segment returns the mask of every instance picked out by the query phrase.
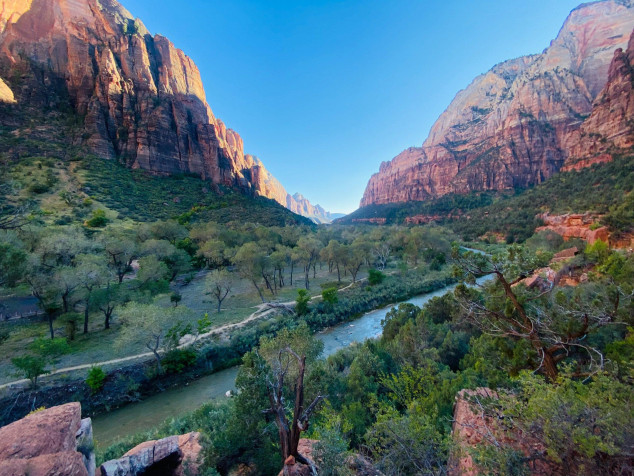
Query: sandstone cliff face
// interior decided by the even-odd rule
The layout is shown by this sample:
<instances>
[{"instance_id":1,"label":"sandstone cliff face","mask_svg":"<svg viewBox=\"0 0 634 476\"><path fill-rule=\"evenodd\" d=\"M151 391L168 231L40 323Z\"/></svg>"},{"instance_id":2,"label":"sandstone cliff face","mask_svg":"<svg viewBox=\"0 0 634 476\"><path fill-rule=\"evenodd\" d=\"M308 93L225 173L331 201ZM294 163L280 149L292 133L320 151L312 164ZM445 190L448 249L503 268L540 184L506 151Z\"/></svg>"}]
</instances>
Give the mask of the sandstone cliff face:
<instances>
[{"instance_id":1,"label":"sandstone cliff face","mask_svg":"<svg viewBox=\"0 0 634 476\"><path fill-rule=\"evenodd\" d=\"M627 50L617 49L609 69L607 83L595 101L591 115L585 120L580 129L573 137L574 143L569 156L562 170L578 169L586 166L611 160L613 155L634 146L634 33L632 31Z\"/></svg>"},{"instance_id":2,"label":"sandstone cliff face","mask_svg":"<svg viewBox=\"0 0 634 476\"><path fill-rule=\"evenodd\" d=\"M478 77L464 90L459 93L433 126L427 139L420 148L410 148L389 162L382 163L379 172L371 177L361 201L361 206L432 198L451 193L465 193L476 190L498 190L529 186L542 182L563 166L575 141L574 134L591 112L593 103L605 85L615 49L625 47L634 26L634 5L632 1L607 0L582 5L570 13L558 36L542 54L523 57L498 64L488 72Z\"/></svg>"},{"instance_id":3,"label":"sandstone cliff face","mask_svg":"<svg viewBox=\"0 0 634 476\"><path fill-rule=\"evenodd\" d=\"M115 0L0 0L0 79L0 101L21 103L56 109L55 97L66 97L76 113L84 117L84 138L92 150L102 156L119 159L129 166L161 174L194 173L217 184L241 188L247 192L272 198L286 207L288 194L282 185L272 177L257 158L245 154L242 137L214 116L207 102L199 70L192 60L163 36L150 34L140 20L134 18ZM20 82L12 72L25 71L30 81Z\"/></svg>"}]
</instances>

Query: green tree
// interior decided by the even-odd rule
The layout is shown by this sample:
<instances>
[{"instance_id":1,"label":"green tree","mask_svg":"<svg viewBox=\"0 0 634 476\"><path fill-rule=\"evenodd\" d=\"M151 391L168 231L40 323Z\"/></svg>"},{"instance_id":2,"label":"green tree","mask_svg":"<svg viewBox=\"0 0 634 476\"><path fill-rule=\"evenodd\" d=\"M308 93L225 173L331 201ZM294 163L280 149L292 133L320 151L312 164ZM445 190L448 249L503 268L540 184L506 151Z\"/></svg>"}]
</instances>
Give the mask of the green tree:
<instances>
[{"instance_id":1,"label":"green tree","mask_svg":"<svg viewBox=\"0 0 634 476\"><path fill-rule=\"evenodd\" d=\"M46 361L42 356L24 355L26 356L12 358L11 360L13 364L24 377L30 380L33 388L37 388L37 381L40 376L51 372L46 369Z\"/></svg>"},{"instance_id":2,"label":"green tree","mask_svg":"<svg viewBox=\"0 0 634 476\"><path fill-rule=\"evenodd\" d=\"M232 276L228 271L223 269L224 270L215 270L208 274L205 280L206 288L210 290L204 294L215 296L214 297L217 303L217 313L221 313L221 307L222 303L232 290L234 284Z\"/></svg>"},{"instance_id":3,"label":"green tree","mask_svg":"<svg viewBox=\"0 0 634 476\"><path fill-rule=\"evenodd\" d=\"M307 290L303 289L299 289L297 293L296 303L295 307L295 311L298 316L303 316L309 312L309 303L311 299L310 295L309 295Z\"/></svg>"},{"instance_id":4,"label":"green tree","mask_svg":"<svg viewBox=\"0 0 634 476\"><path fill-rule=\"evenodd\" d=\"M86 379L86 383L91 390L92 394L96 394L103 388L106 378L106 374L100 366L91 367L91 368Z\"/></svg>"},{"instance_id":5,"label":"green tree","mask_svg":"<svg viewBox=\"0 0 634 476\"><path fill-rule=\"evenodd\" d=\"M19 281L23 276L26 270L25 265L27 261L27 255L25 251L16 246L11 243L5 242L0 242L0 286L4 286L13 287L17 285Z\"/></svg>"},{"instance_id":6,"label":"green tree","mask_svg":"<svg viewBox=\"0 0 634 476\"><path fill-rule=\"evenodd\" d=\"M175 308L165 308L152 304L129 303L120 312L120 318L122 326L117 342L119 347L125 347L140 341L154 356L159 374L163 374L163 368L161 364L161 354L170 343L167 335L173 327L184 320L190 311L183 307Z\"/></svg>"},{"instance_id":7,"label":"green tree","mask_svg":"<svg viewBox=\"0 0 634 476\"><path fill-rule=\"evenodd\" d=\"M324 289L322 292L322 299L324 303L326 303L331 309L338 301L338 291L336 287L331 287Z\"/></svg>"}]
</instances>

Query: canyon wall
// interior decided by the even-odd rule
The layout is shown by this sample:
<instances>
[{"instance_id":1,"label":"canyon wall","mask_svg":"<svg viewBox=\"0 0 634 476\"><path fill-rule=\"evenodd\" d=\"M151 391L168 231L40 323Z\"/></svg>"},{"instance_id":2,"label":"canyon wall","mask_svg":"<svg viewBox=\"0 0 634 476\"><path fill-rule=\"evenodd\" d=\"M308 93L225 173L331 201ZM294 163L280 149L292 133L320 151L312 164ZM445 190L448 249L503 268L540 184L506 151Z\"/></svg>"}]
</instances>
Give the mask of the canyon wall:
<instances>
[{"instance_id":1,"label":"canyon wall","mask_svg":"<svg viewBox=\"0 0 634 476\"><path fill-rule=\"evenodd\" d=\"M426 200L451 193L467 193L471 191L511 189L539 184L573 160L574 145L579 143L581 125L592 113L596 100L601 100L608 75L615 73L610 67L617 48L626 48L634 25L634 3L630 0L605 0L581 5L570 13L557 37L543 53L505 61L477 78L464 90L460 91L444 113L439 117L422 146L409 148L389 162L382 163L379 170L369 181L360 205ZM587 155L585 151L576 150L574 154Z\"/></svg>"},{"instance_id":2,"label":"canyon wall","mask_svg":"<svg viewBox=\"0 0 634 476\"><path fill-rule=\"evenodd\" d=\"M139 19L135 18L115 0L0 0L0 101L58 112L68 103L83 122L82 137L88 147L98 155L118 160L133 168L140 168L157 174L194 173L214 183L239 188L248 193L270 197L286 207L289 194L256 157L244 153L243 139L214 115L207 101L200 73L193 61L165 37L151 34Z\"/></svg>"}]
</instances>

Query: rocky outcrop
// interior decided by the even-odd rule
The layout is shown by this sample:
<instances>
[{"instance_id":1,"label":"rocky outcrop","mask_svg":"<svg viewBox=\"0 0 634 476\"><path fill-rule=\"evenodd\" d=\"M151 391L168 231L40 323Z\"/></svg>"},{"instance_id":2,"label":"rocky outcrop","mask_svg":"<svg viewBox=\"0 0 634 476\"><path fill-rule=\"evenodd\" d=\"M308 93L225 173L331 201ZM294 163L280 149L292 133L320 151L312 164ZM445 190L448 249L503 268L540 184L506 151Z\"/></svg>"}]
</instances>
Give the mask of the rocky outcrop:
<instances>
[{"instance_id":1,"label":"rocky outcrop","mask_svg":"<svg viewBox=\"0 0 634 476\"><path fill-rule=\"evenodd\" d=\"M582 123L592 112L593 104L606 84L615 49L625 48L634 26L634 3L630 0L606 0L584 4L572 11L557 37L542 54L523 57L501 63L477 78L464 90L459 92L445 112L439 117L422 146L408 149L389 162L382 163L379 172L370 178L360 206L428 199L452 193L464 193L480 190L501 190L538 184L562 168L569 156Z\"/></svg>"},{"instance_id":2,"label":"rocky outcrop","mask_svg":"<svg viewBox=\"0 0 634 476\"><path fill-rule=\"evenodd\" d=\"M598 163L606 162L612 160L613 155L632 148L634 144L634 32L632 32L626 51L617 48L609 70L607 84L601 92L594 103L591 115L585 120L580 129L573 137L574 145L562 170L578 169Z\"/></svg>"},{"instance_id":3,"label":"rocky outcrop","mask_svg":"<svg viewBox=\"0 0 634 476\"><path fill-rule=\"evenodd\" d=\"M97 155L120 160L132 168L140 168L158 174L193 173L216 184L239 188L246 192L271 198L286 206L288 193L255 156L245 154L242 138L214 115L207 101L200 73L193 61L165 37L151 34L140 20L136 19L115 0L0 0L0 78L0 101L17 102L20 107L28 106L59 110L69 104L77 115L84 119L82 138ZM9 74L19 70L23 75Z\"/></svg>"},{"instance_id":4,"label":"rocky outcrop","mask_svg":"<svg viewBox=\"0 0 634 476\"><path fill-rule=\"evenodd\" d=\"M11 103L15 103L15 99L14 95L12 91L2 79L1 77L0 80L0 102Z\"/></svg>"},{"instance_id":5,"label":"rocky outcrop","mask_svg":"<svg viewBox=\"0 0 634 476\"><path fill-rule=\"evenodd\" d=\"M527 455L539 455L544 454L544 446L530 437L507 431L503 427L504 422L496 415L487 411L485 401L499 398L496 393L487 388L479 388L475 390L464 390L458 393L454 409L453 438L455 446L448 463L447 476L476 476L484 472L476 466L469 451L477 446L494 444L513 447ZM561 474L560 469L540 458L536 459L530 463L529 470L531 475L546 475Z\"/></svg>"},{"instance_id":6,"label":"rocky outcrop","mask_svg":"<svg viewBox=\"0 0 634 476\"><path fill-rule=\"evenodd\" d=\"M3 475L18 476L26 475L35 476L55 475L60 476L93 476L95 472L95 460L92 443L92 427L90 419L81 420L81 408L79 403L72 403L36 412L0 429L0 467Z\"/></svg>"},{"instance_id":7,"label":"rocky outcrop","mask_svg":"<svg viewBox=\"0 0 634 476\"><path fill-rule=\"evenodd\" d=\"M597 219L593 215L587 214L578 214L550 215L547 213L539 215L545 225L536 229L537 232L550 230L562 236L566 241L573 238L579 238L591 244L599 240L609 243L610 234L607 227L597 225Z\"/></svg>"},{"instance_id":8,"label":"rocky outcrop","mask_svg":"<svg viewBox=\"0 0 634 476\"><path fill-rule=\"evenodd\" d=\"M100 468L100 475L105 476L134 476L146 474L159 474L167 476L196 476L199 472L202 448L199 441L200 434L196 432L178 436L172 436L158 440L144 442L125 453L122 458L105 462Z\"/></svg>"}]
</instances>

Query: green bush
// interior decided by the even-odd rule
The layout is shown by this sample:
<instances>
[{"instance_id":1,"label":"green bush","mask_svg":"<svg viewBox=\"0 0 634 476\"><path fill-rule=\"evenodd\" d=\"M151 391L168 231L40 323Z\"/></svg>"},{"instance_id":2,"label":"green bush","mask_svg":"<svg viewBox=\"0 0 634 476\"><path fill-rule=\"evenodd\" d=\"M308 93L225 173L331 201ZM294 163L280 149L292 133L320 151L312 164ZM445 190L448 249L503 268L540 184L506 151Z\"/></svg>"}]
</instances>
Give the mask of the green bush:
<instances>
[{"instance_id":1,"label":"green bush","mask_svg":"<svg viewBox=\"0 0 634 476\"><path fill-rule=\"evenodd\" d=\"M196 362L197 356L196 352L190 349L174 349L167 353L162 360L162 365L167 373L181 373L188 367L192 366Z\"/></svg>"},{"instance_id":2,"label":"green bush","mask_svg":"<svg viewBox=\"0 0 634 476\"><path fill-rule=\"evenodd\" d=\"M106 378L106 374L101 367L96 366L91 368L86 379L86 383L94 395L98 392L103 388Z\"/></svg>"},{"instance_id":3,"label":"green bush","mask_svg":"<svg viewBox=\"0 0 634 476\"><path fill-rule=\"evenodd\" d=\"M92 216L93 217L86 222L87 226L94 228L99 228L104 227L108 224L108 220L106 216L105 211L101 209L98 209L93 212Z\"/></svg>"},{"instance_id":4,"label":"green bush","mask_svg":"<svg viewBox=\"0 0 634 476\"><path fill-rule=\"evenodd\" d=\"M381 284L384 280L386 276L385 275L385 274L378 270L374 269L370 269L368 272L368 281L370 285L374 285Z\"/></svg>"}]
</instances>

